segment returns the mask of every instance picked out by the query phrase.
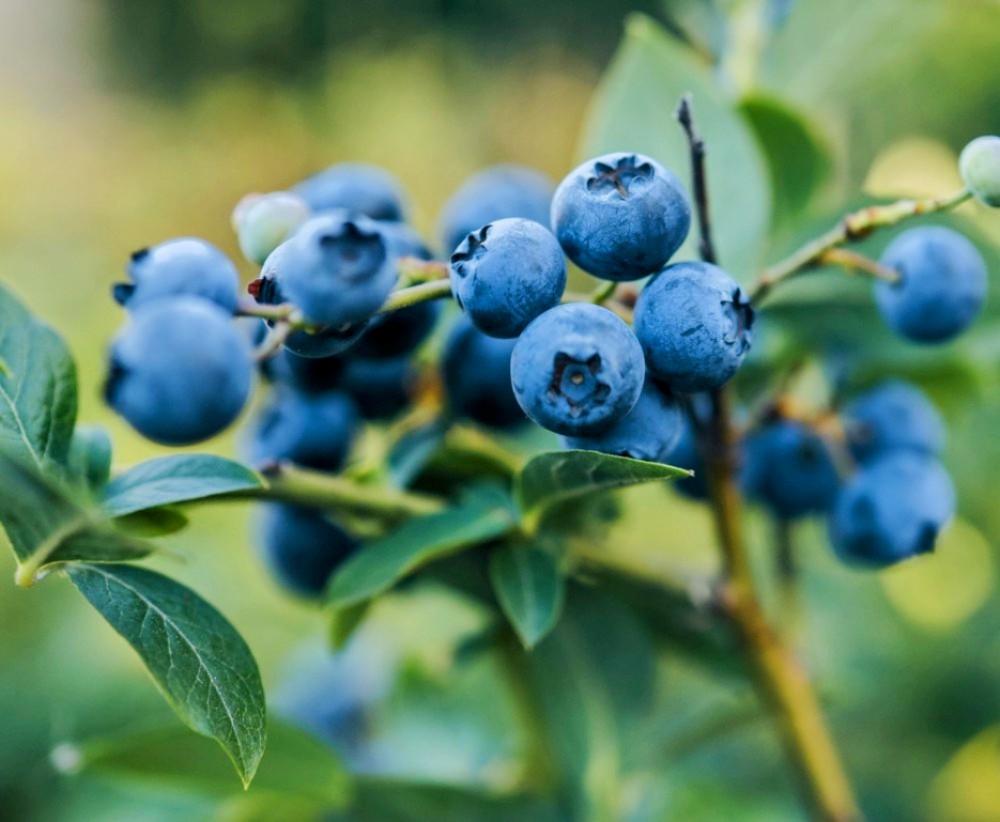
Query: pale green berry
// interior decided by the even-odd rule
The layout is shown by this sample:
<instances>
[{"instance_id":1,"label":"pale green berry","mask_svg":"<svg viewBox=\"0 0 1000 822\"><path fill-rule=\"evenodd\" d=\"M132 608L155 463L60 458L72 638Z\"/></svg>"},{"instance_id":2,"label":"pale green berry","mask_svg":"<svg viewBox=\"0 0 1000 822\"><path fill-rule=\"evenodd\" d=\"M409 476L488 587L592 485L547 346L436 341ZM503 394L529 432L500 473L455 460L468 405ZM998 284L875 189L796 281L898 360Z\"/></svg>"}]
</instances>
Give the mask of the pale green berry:
<instances>
[{"instance_id":1,"label":"pale green berry","mask_svg":"<svg viewBox=\"0 0 1000 822\"><path fill-rule=\"evenodd\" d=\"M268 194L248 196L238 205L233 217L241 250L248 260L261 265L273 250L292 235L294 231L311 216L311 210L303 199L289 192L273 192Z\"/></svg>"},{"instance_id":2,"label":"pale green berry","mask_svg":"<svg viewBox=\"0 0 1000 822\"><path fill-rule=\"evenodd\" d=\"M983 203L992 207L1000 207L1000 136L982 136L971 141L962 151L959 162L960 173L967 188Z\"/></svg>"}]
</instances>

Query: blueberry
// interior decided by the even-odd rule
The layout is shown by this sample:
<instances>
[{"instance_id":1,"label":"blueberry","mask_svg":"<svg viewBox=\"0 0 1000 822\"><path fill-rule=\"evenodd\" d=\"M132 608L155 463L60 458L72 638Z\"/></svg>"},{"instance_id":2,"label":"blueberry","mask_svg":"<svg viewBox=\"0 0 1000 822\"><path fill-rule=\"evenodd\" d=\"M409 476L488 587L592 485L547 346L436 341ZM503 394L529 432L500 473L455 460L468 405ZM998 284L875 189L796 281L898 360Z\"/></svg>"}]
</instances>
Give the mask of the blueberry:
<instances>
[{"instance_id":1,"label":"blueberry","mask_svg":"<svg viewBox=\"0 0 1000 822\"><path fill-rule=\"evenodd\" d=\"M506 428L524 421L525 417L515 397L511 383L511 357L515 341L492 338L482 333L464 316L460 316L456 322L445 344L442 362L443 382L450 410L456 417L467 418L489 427Z\"/></svg>"},{"instance_id":2,"label":"blueberry","mask_svg":"<svg viewBox=\"0 0 1000 822\"><path fill-rule=\"evenodd\" d=\"M937 535L954 513L955 495L949 475L934 458L911 451L889 451L862 467L845 486L838 497L830 523L831 542L837 554L846 562L873 567L882 567L933 550Z\"/></svg>"},{"instance_id":3,"label":"blueberry","mask_svg":"<svg viewBox=\"0 0 1000 822\"><path fill-rule=\"evenodd\" d=\"M669 485L689 498L697 500L703 500L708 498L709 492L706 472L699 452L694 424L688 414L682 415L680 432L676 444L664 460L667 464L694 471L694 476L679 479Z\"/></svg>"},{"instance_id":4,"label":"blueberry","mask_svg":"<svg viewBox=\"0 0 1000 822\"><path fill-rule=\"evenodd\" d=\"M341 356L315 358L298 355L287 349L283 349L263 363L265 375L274 382L291 387L298 391L311 394L324 393L337 387L347 366L347 359Z\"/></svg>"},{"instance_id":5,"label":"blueberry","mask_svg":"<svg viewBox=\"0 0 1000 822\"><path fill-rule=\"evenodd\" d=\"M313 330L299 330L290 334L284 344L285 348L303 357L320 358L327 357L343 352L357 341L365 330L368 321L359 321L336 326L324 327ZM277 305L290 301L283 285L297 259L297 253L291 241L286 241L273 251L263 265L260 277L251 284L248 289L258 304Z\"/></svg>"},{"instance_id":6,"label":"blueberry","mask_svg":"<svg viewBox=\"0 0 1000 822\"><path fill-rule=\"evenodd\" d=\"M368 360L352 357L347 364L340 382L340 388L351 396L364 418L371 420L383 420L395 417L410 405L417 387L417 374L408 358Z\"/></svg>"},{"instance_id":7,"label":"blueberry","mask_svg":"<svg viewBox=\"0 0 1000 822\"><path fill-rule=\"evenodd\" d=\"M975 139L965 146L960 156L959 165L961 176L968 189L983 203L992 207L1000 207L1000 136L983 136Z\"/></svg>"},{"instance_id":8,"label":"blueberry","mask_svg":"<svg viewBox=\"0 0 1000 822\"><path fill-rule=\"evenodd\" d=\"M562 442L567 448L591 450L648 461L666 463L680 437L683 425L681 408L671 397L647 377L638 401L628 414L601 434L587 437L565 437Z\"/></svg>"},{"instance_id":9,"label":"blueberry","mask_svg":"<svg viewBox=\"0 0 1000 822\"><path fill-rule=\"evenodd\" d=\"M934 456L939 455L943 449L945 441L945 426L938 412L922 392L908 383L898 380L892 380L881 384L857 398L844 409L843 418L851 453L860 461L864 462L889 450L908 449Z\"/></svg>"},{"instance_id":10,"label":"blueberry","mask_svg":"<svg viewBox=\"0 0 1000 822\"><path fill-rule=\"evenodd\" d=\"M118 303L132 310L153 300L183 296L201 297L214 303L231 314L236 310L239 278L236 267L224 253L208 242L195 238L178 238L133 252L125 271L131 282L117 283L113 288L113 296Z\"/></svg>"},{"instance_id":11,"label":"blueberry","mask_svg":"<svg viewBox=\"0 0 1000 822\"><path fill-rule=\"evenodd\" d=\"M250 451L252 460L258 464L274 461L287 461L319 470L336 471L343 465L349 453L358 425L358 412L352 400L342 392L334 391L311 395L279 387L261 413L252 432Z\"/></svg>"},{"instance_id":12,"label":"blueberry","mask_svg":"<svg viewBox=\"0 0 1000 822\"><path fill-rule=\"evenodd\" d=\"M144 436L165 445L186 445L206 439L220 432L237 418L249 397L253 372L250 345L230 317L213 303L193 297L181 297L173 300L153 301L134 312L129 322L111 344L105 394L107 403Z\"/></svg>"},{"instance_id":13,"label":"blueberry","mask_svg":"<svg viewBox=\"0 0 1000 822\"><path fill-rule=\"evenodd\" d=\"M754 313L738 284L719 267L697 261L678 263L665 268L648 283L639 296L635 309L635 332L645 353L647 366L654 376L668 384L674 390L688 392L719 388L735 374L751 346Z\"/></svg>"},{"instance_id":14,"label":"blueberry","mask_svg":"<svg viewBox=\"0 0 1000 822\"><path fill-rule=\"evenodd\" d=\"M274 249L292 235L311 215L310 207L301 197L289 192L273 192L268 194L250 196L242 201L234 212L234 222L241 251L248 260L259 265L263 263Z\"/></svg>"},{"instance_id":15,"label":"blueberry","mask_svg":"<svg viewBox=\"0 0 1000 822\"><path fill-rule=\"evenodd\" d=\"M326 211L336 209L348 209L377 220L398 221L405 218L404 195L399 184L393 176L378 167L357 163L340 163L332 166L306 179L291 190L308 203L314 212Z\"/></svg>"},{"instance_id":16,"label":"blueberry","mask_svg":"<svg viewBox=\"0 0 1000 822\"><path fill-rule=\"evenodd\" d=\"M441 310L440 301L426 301L406 308L372 317L364 333L352 349L352 355L365 359L393 358L412 352L424 341L434 328ZM410 227L402 223L382 223L380 227L388 240L390 252L396 258L407 256L428 260L432 256L417 233Z\"/></svg>"},{"instance_id":17,"label":"blueberry","mask_svg":"<svg viewBox=\"0 0 1000 822\"><path fill-rule=\"evenodd\" d=\"M635 406L642 389L645 373L641 347L627 325L608 309L588 303L571 303L552 308L533 321L516 342L511 363L511 373L515 396L528 416L543 428L568 436L590 436L602 433L624 417Z\"/></svg>"},{"instance_id":18,"label":"blueberry","mask_svg":"<svg viewBox=\"0 0 1000 822\"><path fill-rule=\"evenodd\" d=\"M526 219L510 218L487 224L467 236L451 257L450 276L453 294L458 304L481 331L495 337L510 338L517 337L535 317L559 303L566 284L566 267L561 249L555 238L545 227Z\"/></svg>"},{"instance_id":19,"label":"blueberry","mask_svg":"<svg viewBox=\"0 0 1000 822\"><path fill-rule=\"evenodd\" d=\"M266 563L279 582L293 593L312 598L321 595L335 569L356 550L357 544L353 538L316 509L280 504L268 504L264 508L260 530L262 552Z\"/></svg>"},{"instance_id":20,"label":"blueberry","mask_svg":"<svg viewBox=\"0 0 1000 822\"><path fill-rule=\"evenodd\" d=\"M339 211L312 218L272 254L267 263L283 296L301 310L307 321L319 326L338 328L366 321L377 311L392 290L397 278L395 260L377 223L365 217Z\"/></svg>"},{"instance_id":21,"label":"blueberry","mask_svg":"<svg viewBox=\"0 0 1000 822\"><path fill-rule=\"evenodd\" d=\"M762 502L779 518L787 520L827 511L832 507L841 484L839 473L829 446L817 432L801 422L790 420L779 420L765 424L750 433L744 443L742 481L743 488L748 497Z\"/></svg>"},{"instance_id":22,"label":"blueberry","mask_svg":"<svg viewBox=\"0 0 1000 822\"><path fill-rule=\"evenodd\" d=\"M534 169L512 164L502 164L482 170L468 178L446 203L439 220L443 248L450 253L472 232L484 225L501 219L516 217L532 220L544 226L549 227L551 199L554 187L552 181Z\"/></svg>"},{"instance_id":23,"label":"blueberry","mask_svg":"<svg viewBox=\"0 0 1000 822\"><path fill-rule=\"evenodd\" d=\"M441 303L437 301L425 301L403 309L377 315L371 319L361 336L351 349L352 356L368 359L392 359L413 352L430 334L435 326L441 310Z\"/></svg>"},{"instance_id":24,"label":"blueberry","mask_svg":"<svg viewBox=\"0 0 1000 822\"><path fill-rule=\"evenodd\" d=\"M973 244L958 232L938 226L909 229L896 237L883 254L881 264L898 272L901 278L897 283L881 282L875 287L876 302L884 321L897 333L914 341L927 343L942 342L954 337L970 325L981 309L986 296L987 276L985 262Z\"/></svg>"},{"instance_id":25,"label":"blueberry","mask_svg":"<svg viewBox=\"0 0 1000 822\"><path fill-rule=\"evenodd\" d=\"M567 255L584 270L599 278L617 281L635 280L658 271L682 245L690 228L691 214L686 192L676 176L652 159L641 154L615 153L589 160L570 173L557 188L552 202L551 219L555 234Z\"/></svg>"}]
</instances>

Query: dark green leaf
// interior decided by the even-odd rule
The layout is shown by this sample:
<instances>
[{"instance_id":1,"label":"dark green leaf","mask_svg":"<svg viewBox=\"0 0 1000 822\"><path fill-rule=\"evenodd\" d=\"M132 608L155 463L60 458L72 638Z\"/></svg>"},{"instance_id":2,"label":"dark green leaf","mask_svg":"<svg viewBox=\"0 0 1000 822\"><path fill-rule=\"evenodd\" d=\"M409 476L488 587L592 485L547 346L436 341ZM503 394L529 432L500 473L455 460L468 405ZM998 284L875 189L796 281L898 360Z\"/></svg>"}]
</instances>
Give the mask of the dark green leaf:
<instances>
[{"instance_id":1,"label":"dark green leaf","mask_svg":"<svg viewBox=\"0 0 1000 822\"><path fill-rule=\"evenodd\" d=\"M188 518L180 509L168 506L147 509L115 518L113 522L117 530L128 535L143 538L151 538L172 534L184 529L188 524Z\"/></svg>"},{"instance_id":2,"label":"dark green leaf","mask_svg":"<svg viewBox=\"0 0 1000 822\"><path fill-rule=\"evenodd\" d=\"M537 521L548 508L585 494L643 483L690 476L691 472L676 467L584 450L568 450L542 454L534 458L525 466L515 484L515 500L529 523Z\"/></svg>"},{"instance_id":3,"label":"dark green leaf","mask_svg":"<svg viewBox=\"0 0 1000 822\"><path fill-rule=\"evenodd\" d=\"M442 445L449 424L441 420L435 420L428 424L409 431L393 445L387 458L390 479L395 487L406 488L417 478Z\"/></svg>"},{"instance_id":4,"label":"dark green leaf","mask_svg":"<svg viewBox=\"0 0 1000 822\"><path fill-rule=\"evenodd\" d=\"M464 548L493 540L509 532L517 525L507 497L496 491L483 489L480 493L472 494L457 506L432 515L412 519L384 538L368 544L346 561L334 577L328 593L329 602L340 608L362 602L387 590L404 577L425 564Z\"/></svg>"},{"instance_id":5,"label":"dark green leaf","mask_svg":"<svg viewBox=\"0 0 1000 822\"><path fill-rule=\"evenodd\" d=\"M124 734L89 740L77 745L65 745L55 751L55 762L65 761L68 771L96 774L184 791L220 796L243 795L232 775L232 770L210 740L192 733L182 725L172 724L159 727L144 728ZM319 803L328 809L342 807L350 794L349 778L329 747L298 727L271 719L267 729L267 756L262 761L254 781L253 794L287 795Z\"/></svg>"},{"instance_id":6,"label":"dark green leaf","mask_svg":"<svg viewBox=\"0 0 1000 822\"><path fill-rule=\"evenodd\" d=\"M39 472L33 463L0 451L0 520L14 551L18 564L16 579L19 585L30 586L46 567L53 564L77 560L120 561L138 558L149 554L153 547L115 531L109 524L93 516L74 501L68 490Z\"/></svg>"},{"instance_id":7,"label":"dark green leaf","mask_svg":"<svg viewBox=\"0 0 1000 822\"><path fill-rule=\"evenodd\" d=\"M372 775L357 780L357 800L352 806L352 818L360 822L411 822L415 820L433 820L437 822L524 822L557 822L566 818L551 801L545 798L520 795L498 796L474 786L468 787L406 781L385 776Z\"/></svg>"},{"instance_id":8,"label":"dark green leaf","mask_svg":"<svg viewBox=\"0 0 1000 822\"><path fill-rule=\"evenodd\" d=\"M752 96L741 101L741 109L756 134L770 171L775 222L800 220L830 179L833 168L832 154L828 144L815 127L802 113L776 98L763 96Z\"/></svg>"},{"instance_id":9,"label":"dark green leaf","mask_svg":"<svg viewBox=\"0 0 1000 822\"><path fill-rule=\"evenodd\" d=\"M68 570L71 580L86 598L136 650L169 704L194 731L216 739L232 760L245 786L252 780L263 753L265 741L265 713L264 694L256 662L242 637L220 613L189 589L168 578L148 570L125 565L73 565Z\"/></svg>"},{"instance_id":10,"label":"dark green leaf","mask_svg":"<svg viewBox=\"0 0 1000 822\"><path fill-rule=\"evenodd\" d=\"M335 650L341 650L347 643L364 620L370 605L370 600L365 600L350 606L335 610L332 616L329 635L331 647Z\"/></svg>"},{"instance_id":11,"label":"dark green leaf","mask_svg":"<svg viewBox=\"0 0 1000 822\"><path fill-rule=\"evenodd\" d=\"M656 673L655 651L643 626L622 602L600 591L573 585L567 593L566 608L557 626L531 654L524 656L528 685L538 705L539 715L561 777L575 789L577 807L571 818L592 819L616 818L625 781L641 753L640 739L644 739L653 702ZM600 768L600 778L587 777Z\"/></svg>"},{"instance_id":12,"label":"dark green leaf","mask_svg":"<svg viewBox=\"0 0 1000 822\"><path fill-rule=\"evenodd\" d=\"M641 151L662 162L687 184L690 178L689 149L682 130L673 115L683 93L692 92L696 124L708 148L708 184L717 248L722 265L736 275L753 271L760 259L770 223L770 191L766 166L752 133L743 118L714 82L711 67L688 47L645 16L633 15L627 21L625 38L600 85L586 123L582 148L587 157L614 151ZM679 257L693 257L696 234L693 230Z\"/></svg>"},{"instance_id":13,"label":"dark green leaf","mask_svg":"<svg viewBox=\"0 0 1000 822\"><path fill-rule=\"evenodd\" d=\"M33 317L4 286L0 285L0 353L4 366L0 371L0 447L17 456L30 461L43 470L52 462L63 463L67 455L77 413L77 390L75 365L61 338L50 328Z\"/></svg>"},{"instance_id":14,"label":"dark green leaf","mask_svg":"<svg viewBox=\"0 0 1000 822\"><path fill-rule=\"evenodd\" d=\"M491 557L490 577L499 603L526 648L533 648L555 625L563 606L565 582L551 554L535 548L516 546L499 548Z\"/></svg>"},{"instance_id":15,"label":"dark green leaf","mask_svg":"<svg viewBox=\"0 0 1000 822\"><path fill-rule=\"evenodd\" d=\"M213 455L196 454L192 455L177 455L150 460L134 467L113 479L105 489L103 507L111 516L118 516L149 508L204 499L263 487L263 482L257 473L239 463Z\"/></svg>"},{"instance_id":16,"label":"dark green leaf","mask_svg":"<svg viewBox=\"0 0 1000 822\"><path fill-rule=\"evenodd\" d=\"M74 432L67 459L67 465L70 476L79 479L84 486L97 491L107 482L110 475L112 456L112 444L106 429L99 425L78 425Z\"/></svg>"}]
</instances>

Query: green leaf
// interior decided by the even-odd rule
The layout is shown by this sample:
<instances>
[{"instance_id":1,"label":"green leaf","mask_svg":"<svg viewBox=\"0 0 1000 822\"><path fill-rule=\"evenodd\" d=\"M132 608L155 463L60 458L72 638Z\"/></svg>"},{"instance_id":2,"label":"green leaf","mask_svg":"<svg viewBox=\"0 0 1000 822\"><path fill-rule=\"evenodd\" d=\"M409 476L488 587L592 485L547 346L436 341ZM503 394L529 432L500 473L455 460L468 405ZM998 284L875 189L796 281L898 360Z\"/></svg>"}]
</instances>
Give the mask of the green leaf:
<instances>
[{"instance_id":1,"label":"green leaf","mask_svg":"<svg viewBox=\"0 0 1000 822\"><path fill-rule=\"evenodd\" d=\"M512 546L499 549L492 554L490 565L490 578L499 603L526 648L531 649L555 626L564 603L565 581L550 553L530 547Z\"/></svg>"},{"instance_id":2,"label":"green leaf","mask_svg":"<svg viewBox=\"0 0 1000 822\"><path fill-rule=\"evenodd\" d=\"M197 454L193 455L177 455L150 460L134 467L113 479L105 489L103 507L112 517L150 508L199 500L263 487L263 482L258 474L242 464L214 455Z\"/></svg>"},{"instance_id":3,"label":"green leaf","mask_svg":"<svg viewBox=\"0 0 1000 822\"><path fill-rule=\"evenodd\" d=\"M187 527L189 521L186 515L180 509L169 506L147 509L115 518L112 522L118 531L128 535L143 538L150 538L168 535L178 532Z\"/></svg>"},{"instance_id":4,"label":"green leaf","mask_svg":"<svg viewBox=\"0 0 1000 822\"><path fill-rule=\"evenodd\" d=\"M329 635L331 647L335 650L343 649L364 620L370 605L370 600L363 601L334 611L331 622Z\"/></svg>"},{"instance_id":5,"label":"green leaf","mask_svg":"<svg viewBox=\"0 0 1000 822\"><path fill-rule=\"evenodd\" d=\"M335 575L328 592L328 600L338 608L354 605L386 591L401 579L427 563L467 547L490 541L504 535L516 527L516 521L507 496L492 489L481 489L454 507L432 515L412 519L384 538L370 543L348 559Z\"/></svg>"},{"instance_id":6,"label":"green leaf","mask_svg":"<svg viewBox=\"0 0 1000 822\"><path fill-rule=\"evenodd\" d=\"M105 521L94 517L71 497L69 491L37 470L34 464L0 450L0 521L14 551L18 565L15 578L19 585L30 586L47 567L57 563L81 560L109 562L141 558L153 550L151 546L116 531Z\"/></svg>"},{"instance_id":7,"label":"green leaf","mask_svg":"<svg viewBox=\"0 0 1000 822\"><path fill-rule=\"evenodd\" d=\"M185 586L152 571L125 565L83 565L70 566L67 573L80 592L136 650L169 704L192 730L216 739L233 762L245 786L253 779L265 747L265 711L264 694L257 665L244 640L217 610Z\"/></svg>"},{"instance_id":8,"label":"green leaf","mask_svg":"<svg viewBox=\"0 0 1000 822\"><path fill-rule=\"evenodd\" d=\"M67 459L67 466L70 476L79 479L85 487L95 490L100 489L109 480L112 458L112 444L106 429L99 425L78 425L73 434Z\"/></svg>"},{"instance_id":9,"label":"green leaf","mask_svg":"<svg viewBox=\"0 0 1000 822\"><path fill-rule=\"evenodd\" d=\"M533 458L524 468L515 483L515 500L529 525L537 523L546 510L560 503L585 494L643 483L692 476L691 471L666 465L584 450L568 450L544 453Z\"/></svg>"},{"instance_id":10,"label":"green leaf","mask_svg":"<svg viewBox=\"0 0 1000 822\"><path fill-rule=\"evenodd\" d=\"M531 654L523 655L527 686L536 700L543 730L560 775L575 787L576 806L568 817L584 819L620 819L620 803L628 781L641 761L655 694L656 668L655 650L644 628L623 602L599 590L574 585L567 593L566 608L557 626Z\"/></svg>"},{"instance_id":11,"label":"green leaf","mask_svg":"<svg viewBox=\"0 0 1000 822\"><path fill-rule=\"evenodd\" d=\"M41 470L52 462L61 463L66 460L77 412L77 389L75 365L61 338L50 328L33 317L7 289L0 284L0 357L5 365L0 371L0 447L35 464Z\"/></svg>"},{"instance_id":12,"label":"green leaf","mask_svg":"<svg viewBox=\"0 0 1000 822\"><path fill-rule=\"evenodd\" d=\"M430 423L407 432L394 443L387 457L387 466L392 484L400 488L407 488L421 473L443 444L448 428L448 422L440 420L435 420Z\"/></svg>"},{"instance_id":13,"label":"green leaf","mask_svg":"<svg viewBox=\"0 0 1000 822\"><path fill-rule=\"evenodd\" d=\"M660 161L687 183L690 178L689 148L682 130L673 116L683 92L692 92L696 125L707 146L707 176L715 239L721 264L735 275L752 273L760 260L770 223L771 202L767 168L753 135L737 109L715 83L708 63L646 16L632 15L627 20L625 37L599 87L585 125L582 151L587 157L614 151L635 151L645 153ZM696 257L695 230L678 256Z\"/></svg>"},{"instance_id":14,"label":"green leaf","mask_svg":"<svg viewBox=\"0 0 1000 822\"><path fill-rule=\"evenodd\" d=\"M172 724L142 729L57 747L52 756L55 763L74 773L92 773L128 781L215 796L244 795L232 776L232 769L218 753L216 746L206 738L193 734L182 725ZM328 809L340 808L345 804L350 792L349 777L328 746L306 732L292 725L271 719L267 728L267 757L262 761L254 781L253 794L288 795L319 803Z\"/></svg>"},{"instance_id":15,"label":"green leaf","mask_svg":"<svg viewBox=\"0 0 1000 822\"><path fill-rule=\"evenodd\" d=\"M801 112L774 97L760 95L744 98L739 107L755 132L769 168L774 204L774 219L776 223L800 221L831 178L833 167L832 152L828 143L813 123Z\"/></svg>"}]
</instances>

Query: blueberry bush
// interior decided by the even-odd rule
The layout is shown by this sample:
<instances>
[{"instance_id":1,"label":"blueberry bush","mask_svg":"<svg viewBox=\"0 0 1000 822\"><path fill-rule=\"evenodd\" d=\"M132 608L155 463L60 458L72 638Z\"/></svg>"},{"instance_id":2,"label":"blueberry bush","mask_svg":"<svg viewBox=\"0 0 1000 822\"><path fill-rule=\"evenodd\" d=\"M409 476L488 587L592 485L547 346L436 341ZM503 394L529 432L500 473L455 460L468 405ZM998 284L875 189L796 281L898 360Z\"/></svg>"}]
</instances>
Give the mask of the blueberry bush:
<instances>
[{"instance_id":1,"label":"blueberry bush","mask_svg":"<svg viewBox=\"0 0 1000 822\"><path fill-rule=\"evenodd\" d=\"M954 519L958 499L943 460L946 432L940 412L908 378L941 344L965 334L983 315L989 274L979 239L940 221L947 212L1000 206L1000 137L977 137L961 154L962 189L931 198L864 202L818 232L794 222L817 183L800 174L783 218L771 220L770 179L763 157L780 167L783 146L768 117L794 117L763 99L736 107L650 20L636 18L598 98L584 142L592 156L555 184L532 169L499 165L467 180L442 211L438 254L406 223L410 201L391 174L365 164L339 163L283 191L246 195L231 215L239 247L256 274L243 289L235 262L205 240L183 237L136 251L112 294L126 315L106 354L105 402L142 436L167 448L197 445L238 424L241 460L184 449L112 472L113 445L104 429L78 423L75 362L58 334L0 285L0 519L16 558L18 586L62 575L135 651L165 699L190 731L164 724L112 740L57 748L52 757L63 770L99 768L225 791L242 780L262 819L356 812L367 818L460 818L581 819L659 818L635 776L664 753L638 744L655 672L654 647L685 654L723 676L748 679L773 720L807 813L835 821L862 814L824 714L821 687L799 661L794 621L809 605L798 601L794 529L802 519L823 522L832 553L864 574L932 553ZM470 796L390 784L366 758L358 709L376 688L301 694L273 720L251 647L208 599L144 563L201 505L253 500L260 551L278 586L324 611L333 648L347 649L379 601L424 584L443 586L480 606L489 617L455 654L495 656L499 683L524 729L523 771L494 796ZM720 574L704 578L617 562L608 544L614 523L627 515L617 491L645 484L683 495L712 515L720 561ZM879 323L906 351L907 372L892 378L854 352ZM745 526L748 507L763 510L773 526L773 567L754 565ZM857 245L906 224L877 258ZM712 160L723 152L740 179L717 176ZM764 249L788 246L788 254L761 268ZM777 606L763 591L770 585L784 594ZM685 539L665 525L662 540Z\"/></svg>"}]
</instances>

